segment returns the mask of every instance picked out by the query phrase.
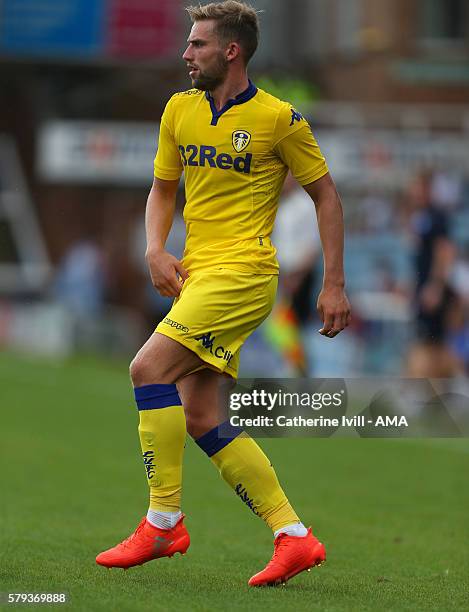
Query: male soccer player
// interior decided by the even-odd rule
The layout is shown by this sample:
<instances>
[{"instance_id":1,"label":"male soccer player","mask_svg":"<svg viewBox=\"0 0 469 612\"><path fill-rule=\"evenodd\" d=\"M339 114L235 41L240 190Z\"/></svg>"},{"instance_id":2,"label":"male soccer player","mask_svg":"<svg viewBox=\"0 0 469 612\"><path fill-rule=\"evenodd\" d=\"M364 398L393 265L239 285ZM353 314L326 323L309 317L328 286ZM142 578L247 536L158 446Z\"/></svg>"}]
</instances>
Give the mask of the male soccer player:
<instances>
[{"instance_id":1,"label":"male soccer player","mask_svg":"<svg viewBox=\"0 0 469 612\"><path fill-rule=\"evenodd\" d=\"M230 0L187 9L193 23L184 57L194 89L173 95L162 116L158 149L154 166L154 180L146 208L147 259L153 284L162 295L176 297L172 308L133 360L130 370L140 417L139 433L150 494L149 511L130 538L97 556L97 563L107 567L129 567L187 550L190 542L181 511L181 472L186 430L217 467L225 480L256 515L262 518L274 532L274 555L264 570L249 579L252 586L279 584L325 560L325 548L299 519L280 486L271 463L253 439L236 430L231 437L218 437L218 387L223 376L237 377L240 348L247 337L270 313L276 292L278 268L274 247L270 241L279 195L288 167L315 203L324 255L324 281L317 305L324 323L320 333L332 338L348 325L351 311L344 290L342 208L334 184L307 122L292 106L259 89L248 79L246 67L257 47L259 28L256 11L240 1ZM184 211L187 232L186 247L182 263L165 250L165 242L171 227L179 178L184 171L187 202Z\"/></svg>"}]
</instances>

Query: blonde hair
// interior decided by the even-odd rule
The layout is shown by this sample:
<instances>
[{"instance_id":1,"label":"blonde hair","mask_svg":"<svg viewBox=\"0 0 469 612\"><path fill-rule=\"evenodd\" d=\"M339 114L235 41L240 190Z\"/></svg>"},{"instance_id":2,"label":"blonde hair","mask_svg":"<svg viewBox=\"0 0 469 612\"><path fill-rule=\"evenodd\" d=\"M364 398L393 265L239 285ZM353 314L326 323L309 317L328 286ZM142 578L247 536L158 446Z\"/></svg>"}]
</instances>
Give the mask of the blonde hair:
<instances>
[{"instance_id":1,"label":"blonde hair","mask_svg":"<svg viewBox=\"0 0 469 612\"><path fill-rule=\"evenodd\" d=\"M213 2L205 5L191 6L187 7L186 9L193 23L205 20L214 20L216 23L216 33L222 41L235 41L241 45L245 62L247 64L256 51L259 40L259 22L258 15L255 9L246 3L235 0L227 0L223 2Z\"/></svg>"}]
</instances>

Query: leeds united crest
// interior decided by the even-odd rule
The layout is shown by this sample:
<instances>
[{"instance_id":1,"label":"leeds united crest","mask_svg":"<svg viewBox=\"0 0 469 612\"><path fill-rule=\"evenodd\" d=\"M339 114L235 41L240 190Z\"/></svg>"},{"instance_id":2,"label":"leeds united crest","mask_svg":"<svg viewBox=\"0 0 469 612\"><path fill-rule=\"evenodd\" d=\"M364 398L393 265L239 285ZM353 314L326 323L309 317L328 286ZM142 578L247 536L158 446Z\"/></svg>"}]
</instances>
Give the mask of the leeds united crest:
<instances>
[{"instance_id":1,"label":"leeds united crest","mask_svg":"<svg viewBox=\"0 0 469 612\"><path fill-rule=\"evenodd\" d=\"M244 130L235 130L232 135L232 143L235 151L239 153L243 151L249 144L251 140L251 134Z\"/></svg>"}]
</instances>

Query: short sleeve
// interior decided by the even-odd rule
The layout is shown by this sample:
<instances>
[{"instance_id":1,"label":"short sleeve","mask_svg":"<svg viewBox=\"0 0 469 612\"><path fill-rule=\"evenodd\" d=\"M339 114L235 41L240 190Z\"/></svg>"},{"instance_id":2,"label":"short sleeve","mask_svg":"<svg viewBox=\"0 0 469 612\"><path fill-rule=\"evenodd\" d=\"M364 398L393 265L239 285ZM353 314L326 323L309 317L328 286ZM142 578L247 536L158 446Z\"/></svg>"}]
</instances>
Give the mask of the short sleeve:
<instances>
[{"instance_id":1,"label":"short sleeve","mask_svg":"<svg viewBox=\"0 0 469 612\"><path fill-rule=\"evenodd\" d=\"M324 157L316 141L308 123L301 114L291 107L285 105L280 112L277 120L274 137L274 150L301 185L306 185L317 180L328 173L328 168Z\"/></svg>"},{"instance_id":2,"label":"short sleeve","mask_svg":"<svg viewBox=\"0 0 469 612\"><path fill-rule=\"evenodd\" d=\"M157 151L154 161L154 177L166 180L175 180L180 178L183 168L178 148L175 141L173 131L170 126L172 125L172 106L170 100L166 107L161 120L159 135L159 139Z\"/></svg>"}]
</instances>

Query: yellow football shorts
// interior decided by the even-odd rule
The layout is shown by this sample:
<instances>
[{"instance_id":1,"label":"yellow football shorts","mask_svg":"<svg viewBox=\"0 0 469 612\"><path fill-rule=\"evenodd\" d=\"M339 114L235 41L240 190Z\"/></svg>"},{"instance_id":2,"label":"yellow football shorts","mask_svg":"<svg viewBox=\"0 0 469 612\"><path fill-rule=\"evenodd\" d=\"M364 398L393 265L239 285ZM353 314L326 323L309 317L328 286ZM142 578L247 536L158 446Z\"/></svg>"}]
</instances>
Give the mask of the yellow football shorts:
<instances>
[{"instance_id":1,"label":"yellow football shorts","mask_svg":"<svg viewBox=\"0 0 469 612\"><path fill-rule=\"evenodd\" d=\"M271 312L275 298L278 279L277 275L264 275L244 273L224 268L195 272L185 281L180 296L176 298L168 315L158 324L156 331L173 339L193 351L212 368L220 372L225 372L234 378L238 376L240 349L246 339L264 320Z\"/></svg>"}]
</instances>

